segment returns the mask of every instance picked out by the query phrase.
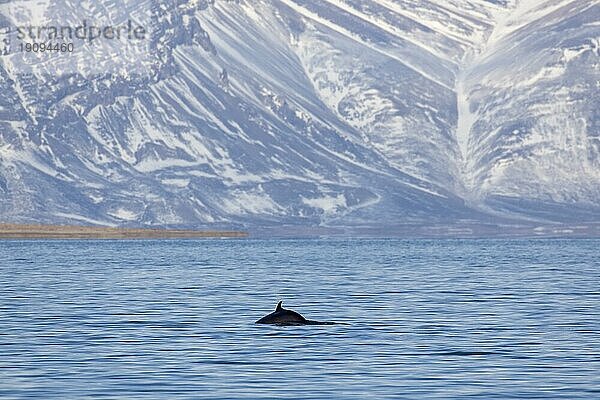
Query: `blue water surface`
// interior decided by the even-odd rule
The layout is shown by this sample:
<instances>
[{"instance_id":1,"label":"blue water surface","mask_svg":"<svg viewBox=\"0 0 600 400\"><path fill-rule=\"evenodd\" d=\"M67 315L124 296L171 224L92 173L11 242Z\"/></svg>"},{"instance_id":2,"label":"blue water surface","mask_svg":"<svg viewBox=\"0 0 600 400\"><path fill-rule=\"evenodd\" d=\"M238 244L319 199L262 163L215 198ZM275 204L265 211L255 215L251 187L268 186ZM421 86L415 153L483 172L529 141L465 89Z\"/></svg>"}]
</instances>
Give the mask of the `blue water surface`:
<instances>
[{"instance_id":1,"label":"blue water surface","mask_svg":"<svg viewBox=\"0 0 600 400\"><path fill-rule=\"evenodd\" d=\"M93 399L312 398L439 399L462 398L498 399L517 398L600 399L600 240L386 240L354 239L348 240L36 241L0 241L0 398ZM272 311L278 300L310 319L344 322L340 325L287 327L254 325L254 321Z\"/></svg>"}]
</instances>

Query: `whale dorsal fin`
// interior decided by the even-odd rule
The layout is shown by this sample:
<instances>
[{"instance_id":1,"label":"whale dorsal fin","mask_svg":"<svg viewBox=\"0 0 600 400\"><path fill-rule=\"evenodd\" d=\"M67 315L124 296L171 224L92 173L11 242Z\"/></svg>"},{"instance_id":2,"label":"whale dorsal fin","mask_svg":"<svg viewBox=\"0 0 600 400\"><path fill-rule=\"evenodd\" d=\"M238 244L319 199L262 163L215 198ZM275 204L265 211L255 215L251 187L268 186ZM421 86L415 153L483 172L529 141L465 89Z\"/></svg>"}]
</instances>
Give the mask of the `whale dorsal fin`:
<instances>
[{"instance_id":1,"label":"whale dorsal fin","mask_svg":"<svg viewBox=\"0 0 600 400\"><path fill-rule=\"evenodd\" d=\"M282 301L279 301L276 307L276 311L278 311L282 310Z\"/></svg>"}]
</instances>

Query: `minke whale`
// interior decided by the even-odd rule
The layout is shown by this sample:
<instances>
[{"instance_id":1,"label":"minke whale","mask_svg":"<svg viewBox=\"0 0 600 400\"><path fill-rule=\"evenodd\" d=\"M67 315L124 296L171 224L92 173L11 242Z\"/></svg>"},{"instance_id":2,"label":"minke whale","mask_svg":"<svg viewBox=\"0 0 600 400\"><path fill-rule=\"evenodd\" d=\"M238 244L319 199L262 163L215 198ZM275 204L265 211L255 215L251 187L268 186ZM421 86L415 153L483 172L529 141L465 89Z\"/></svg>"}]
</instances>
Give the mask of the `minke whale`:
<instances>
[{"instance_id":1,"label":"minke whale","mask_svg":"<svg viewBox=\"0 0 600 400\"><path fill-rule=\"evenodd\" d=\"M256 320L256 324L260 324L287 325L332 325L336 324L335 322L317 321L307 319L298 313L294 311L285 309L282 306L282 301L279 301L276 307L275 311L263 317L257 321Z\"/></svg>"}]
</instances>

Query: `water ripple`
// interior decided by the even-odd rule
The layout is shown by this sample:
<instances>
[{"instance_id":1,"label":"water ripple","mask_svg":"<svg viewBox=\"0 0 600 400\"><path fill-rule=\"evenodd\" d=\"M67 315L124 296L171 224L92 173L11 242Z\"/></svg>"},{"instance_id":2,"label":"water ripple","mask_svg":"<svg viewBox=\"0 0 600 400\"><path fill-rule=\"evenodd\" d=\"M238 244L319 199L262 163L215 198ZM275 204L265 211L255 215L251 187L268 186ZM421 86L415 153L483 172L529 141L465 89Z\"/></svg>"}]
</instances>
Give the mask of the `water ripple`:
<instances>
[{"instance_id":1,"label":"water ripple","mask_svg":"<svg viewBox=\"0 0 600 400\"><path fill-rule=\"evenodd\" d=\"M600 392L600 291L599 241L593 240L349 240L55 241L0 241L0 398L139 398L143 399L262 398L395 398L545 398L590 399ZM344 322L340 325L279 327L254 325L254 320L271 311L279 298L311 319Z\"/></svg>"}]
</instances>

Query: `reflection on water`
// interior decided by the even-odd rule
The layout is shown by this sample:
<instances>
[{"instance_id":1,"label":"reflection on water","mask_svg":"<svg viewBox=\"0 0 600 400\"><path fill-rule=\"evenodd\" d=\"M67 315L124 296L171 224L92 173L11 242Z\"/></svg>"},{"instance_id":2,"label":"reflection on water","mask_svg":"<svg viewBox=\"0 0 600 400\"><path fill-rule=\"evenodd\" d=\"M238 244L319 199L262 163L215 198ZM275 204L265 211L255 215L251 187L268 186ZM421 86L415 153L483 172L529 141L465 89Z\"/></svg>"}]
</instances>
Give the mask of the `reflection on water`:
<instances>
[{"instance_id":1,"label":"reflection on water","mask_svg":"<svg viewBox=\"0 0 600 400\"><path fill-rule=\"evenodd\" d=\"M594 398L600 396L600 241L588 240L485 241L369 240L209 240L201 241L94 241L0 242L0 398L325 398L454 398ZM310 319L346 322L342 325L281 327L254 325L254 321L271 312L278 300Z\"/></svg>"}]
</instances>

